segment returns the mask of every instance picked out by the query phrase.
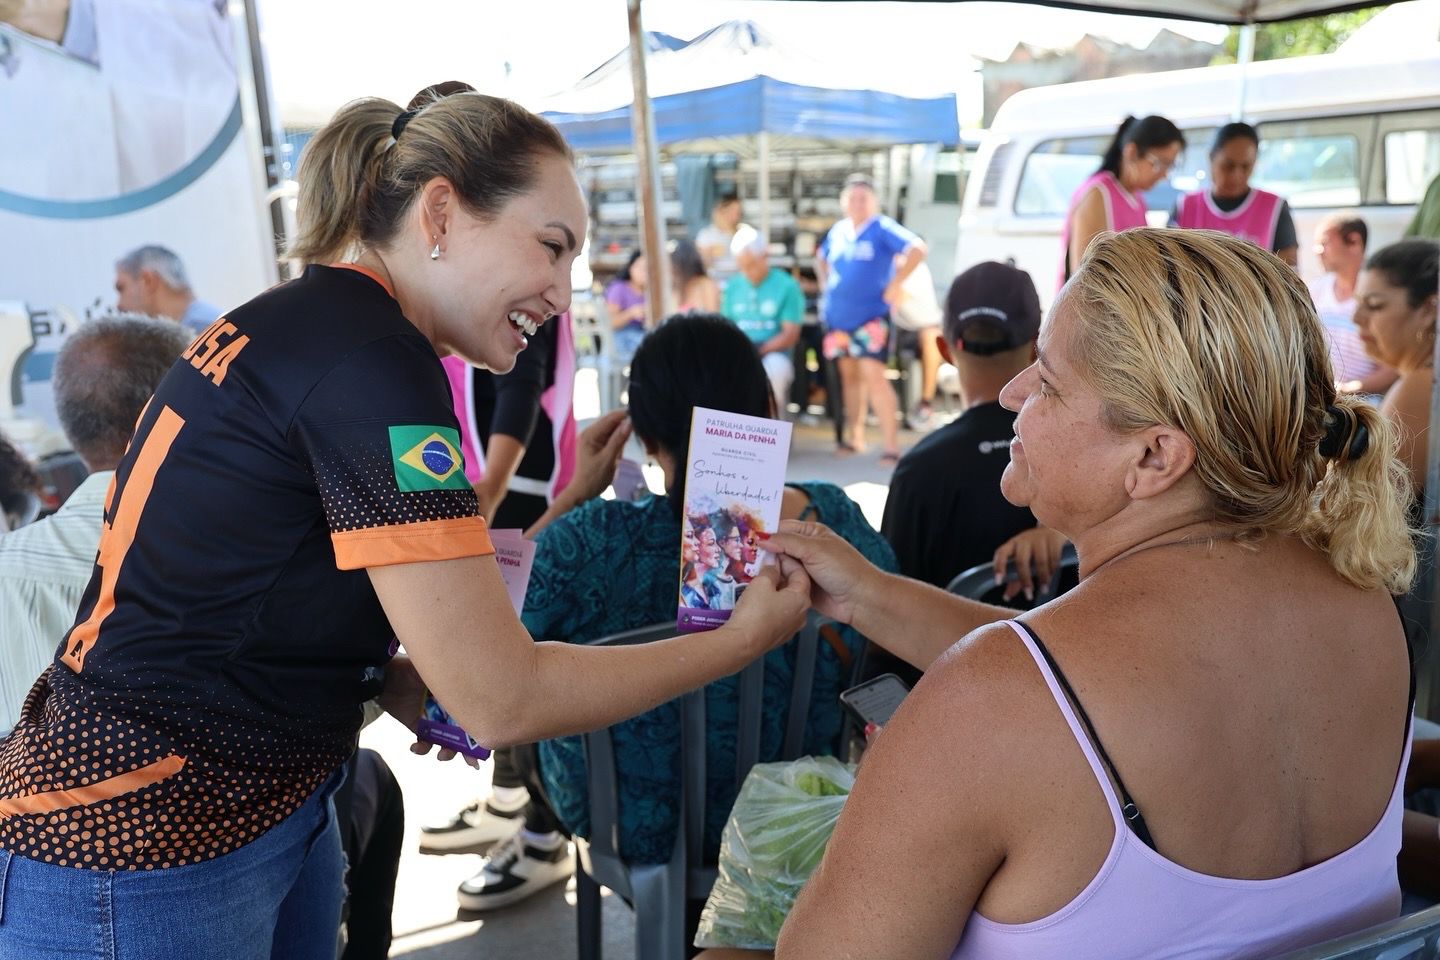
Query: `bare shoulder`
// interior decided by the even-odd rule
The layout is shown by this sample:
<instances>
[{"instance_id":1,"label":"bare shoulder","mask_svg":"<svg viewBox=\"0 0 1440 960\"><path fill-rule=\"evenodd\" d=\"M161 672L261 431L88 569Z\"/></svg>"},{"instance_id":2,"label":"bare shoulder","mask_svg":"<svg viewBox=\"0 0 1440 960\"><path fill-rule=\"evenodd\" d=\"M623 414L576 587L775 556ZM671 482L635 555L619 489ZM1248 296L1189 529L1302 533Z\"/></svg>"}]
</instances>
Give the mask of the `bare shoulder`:
<instances>
[{"instance_id":1,"label":"bare shoulder","mask_svg":"<svg viewBox=\"0 0 1440 960\"><path fill-rule=\"evenodd\" d=\"M958 771L978 764L990 769L1007 768L1025 754L1024 743L1032 734L1036 704L1047 695L1042 678L1018 633L1007 623L995 623L977 629L954 644L932 664L883 735L911 757L959 762Z\"/></svg>"},{"instance_id":2,"label":"bare shoulder","mask_svg":"<svg viewBox=\"0 0 1440 960\"><path fill-rule=\"evenodd\" d=\"M1398 380L1384 398L1381 409L1388 416L1407 424L1422 423L1428 419L1433 379L1433 371L1425 369L1403 377Z\"/></svg>"}]
</instances>

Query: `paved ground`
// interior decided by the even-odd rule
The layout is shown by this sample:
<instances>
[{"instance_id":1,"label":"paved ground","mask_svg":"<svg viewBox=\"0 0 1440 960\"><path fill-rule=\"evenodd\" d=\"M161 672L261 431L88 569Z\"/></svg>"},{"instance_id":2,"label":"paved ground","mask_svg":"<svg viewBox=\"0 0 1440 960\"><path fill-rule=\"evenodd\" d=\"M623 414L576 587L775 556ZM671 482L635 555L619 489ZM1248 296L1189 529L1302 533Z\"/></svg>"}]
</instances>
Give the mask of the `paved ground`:
<instances>
[{"instance_id":1,"label":"paved ground","mask_svg":"<svg viewBox=\"0 0 1440 960\"><path fill-rule=\"evenodd\" d=\"M401 780L406 796L407 840L400 870L394 916L395 940L391 956L423 960L512 960L567 960L576 956L573 889L560 884L528 901L484 917L457 916L454 888L478 869L478 854L430 856L418 853L419 824L446 817L486 790L491 776L488 763L476 771L457 762L444 764L408 753L409 733L387 716L363 732L361 743L382 753ZM797 426L789 473L792 478L828 480L844 486L878 528L890 469L878 464L879 434L871 439L871 454L839 458L834 455L833 434L825 423ZM633 918L619 897L605 896L605 955L613 960L633 956ZM913 445L917 435L905 433L901 446Z\"/></svg>"}]
</instances>

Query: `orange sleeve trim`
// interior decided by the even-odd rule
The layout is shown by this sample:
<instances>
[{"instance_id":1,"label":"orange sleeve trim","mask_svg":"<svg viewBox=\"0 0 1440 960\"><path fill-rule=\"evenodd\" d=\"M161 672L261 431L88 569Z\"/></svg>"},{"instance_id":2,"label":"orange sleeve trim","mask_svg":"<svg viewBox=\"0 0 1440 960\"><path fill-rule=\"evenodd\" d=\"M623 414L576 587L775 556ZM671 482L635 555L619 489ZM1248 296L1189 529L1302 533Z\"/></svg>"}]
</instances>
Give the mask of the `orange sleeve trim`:
<instances>
[{"instance_id":1,"label":"orange sleeve trim","mask_svg":"<svg viewBox=\"0 0 1440 960\"><path fill-rule=\"evenodd\" d=\"M182 757L173 754L139 768L104 780L71 789L33 793L9 799L0 799L0 819L15 815L28 815L48 813L72 807L89 805L113 799L158 783L181 771L187 761Z\"/></svg>"},{"instance_id":2,"label":"orange sleeve trim","mask_svg":"<svg viewBox=\"0 0 1440 960\"><path fill-rule=\"evenodd\" d=\"M358 529L332 533L337 569L348 570L416 562L438 561L493 554L494 550L484 519L477 516Z\"/></svg>"}]
</instances>

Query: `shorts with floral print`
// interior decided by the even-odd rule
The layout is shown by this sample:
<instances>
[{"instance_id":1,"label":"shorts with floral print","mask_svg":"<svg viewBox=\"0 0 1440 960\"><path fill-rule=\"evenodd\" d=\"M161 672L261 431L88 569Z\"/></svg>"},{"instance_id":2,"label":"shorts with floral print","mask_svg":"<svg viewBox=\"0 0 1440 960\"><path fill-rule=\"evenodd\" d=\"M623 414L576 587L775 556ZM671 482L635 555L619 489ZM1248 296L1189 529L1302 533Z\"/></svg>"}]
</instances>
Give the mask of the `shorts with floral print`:
<instances>
[{"instance_id":1,"label":"shorts with floral print","mask_svg":"<svg viewBox=\"0 0 1440 960\"><path fill-rule=\"evenodd\" d=\"M822 345L823 354L828 361L843 358L870 359L884 363L888 361L890 322L888 317L877 317L868 321L853 331L830 330L826 333Z\"/></svg>"}]
</instances>

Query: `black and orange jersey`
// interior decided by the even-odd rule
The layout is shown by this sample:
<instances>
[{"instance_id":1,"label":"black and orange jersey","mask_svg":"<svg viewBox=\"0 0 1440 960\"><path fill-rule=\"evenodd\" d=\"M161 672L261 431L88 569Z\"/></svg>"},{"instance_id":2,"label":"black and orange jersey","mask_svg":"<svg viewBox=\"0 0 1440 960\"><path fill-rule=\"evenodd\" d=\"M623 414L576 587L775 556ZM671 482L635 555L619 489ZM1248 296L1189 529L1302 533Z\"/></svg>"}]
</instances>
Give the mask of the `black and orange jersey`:
<instances>
[{"instance_id":1,"label":"black and orange jersey","mask_svg":"<svg viewBox=\"0 0 1440 960\"><path fill-rule=\"evenodd\" d=\"M355 269L310 267L300 279L278 286L218 320L186 350L143 412L109 493L96 568L73 627L28 697L12 735L0 745L0 848L49 863L101 869L145 869L204 861L246 844L293 811L355 747L368 673L385 662L393 635L364 568L378 565L479 555L493 551L473 491L465 479L447 380L434 350L375 276Z\"/></svg>"}]
</instances>

